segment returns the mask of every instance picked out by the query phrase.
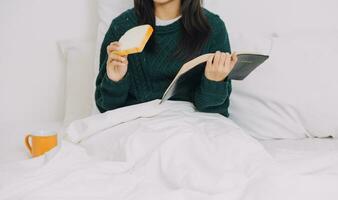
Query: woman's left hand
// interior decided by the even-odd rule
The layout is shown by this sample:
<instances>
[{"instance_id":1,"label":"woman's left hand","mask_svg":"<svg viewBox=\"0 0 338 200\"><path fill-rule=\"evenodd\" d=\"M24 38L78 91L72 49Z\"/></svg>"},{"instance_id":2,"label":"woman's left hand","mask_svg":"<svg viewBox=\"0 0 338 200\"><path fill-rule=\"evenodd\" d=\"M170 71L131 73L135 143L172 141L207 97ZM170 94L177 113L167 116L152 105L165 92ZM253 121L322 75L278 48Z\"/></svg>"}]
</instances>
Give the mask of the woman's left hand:
<instances>
[{"instance_id":1,"label":"woman's left hand","mask_svg":"<svg viewBox=\"0 0 338 200\"><path fill-rule=\"evenodd\" d=\"M207 79L214 81L224 81L225 79L231 71L238 60L236 52L231 54L218 51L213 55L215 56L210 56L209 60L207 62L205 69L205 75Z\"/></svg>"}]
</instances>

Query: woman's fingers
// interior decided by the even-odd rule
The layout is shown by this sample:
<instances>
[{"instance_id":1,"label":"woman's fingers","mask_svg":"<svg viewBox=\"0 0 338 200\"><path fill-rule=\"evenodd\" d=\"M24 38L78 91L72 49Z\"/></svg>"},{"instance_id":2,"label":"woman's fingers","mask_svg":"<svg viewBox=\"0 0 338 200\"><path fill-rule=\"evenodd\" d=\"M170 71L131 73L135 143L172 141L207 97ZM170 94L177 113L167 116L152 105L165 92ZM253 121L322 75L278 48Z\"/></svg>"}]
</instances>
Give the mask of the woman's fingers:
<instances>
[{"instance_id":1,"label":"woman's fingers","mask_svg":"<svg viewBox=\"0 0 338 200\"><path fill-rule=\"evenodd\" d=\"M119 42L112 42L107 46L108 62L108 63L112 63L113 61L117 61L121 63L127 64L128 63L127 58L127 56L120 56L116 54L113 53L113 51L119 50L120 45Z\"/></svg>"},{"instance_id":2,"label":"woman's fingers","mask_svg":"<svg viewBox=\"0 0 338 200\"><path fill-rule=\"evenodd\" d=\"M238 59L237 54L235 51L232 55L232 60L235 64L236 63Z\"/></svg>"},{"instance_id":3,"label":"woman's fingers","mask_svg":"<svg viewBox=\"0 0 338 200\"><path fill-rule=\"evenodd\" d=\"M112 61L112 65L115 67L124 67L128 65L126 63L122 63L117 61Z\"/></svg>"},{"instance_id":4,"label":"woman's fingers","mask_svg":"<svg viewBox=\"0 0 338 200\"><path fill-rule=\"evenodd\" d=\"M117 61L122 62L126 62L127 60L127 56L122 56L115 54L111 52L110 54L109 52L109 58L110 62L114 60Z\"/></svg>"},{"instance_id":5,"label":"woman's fingers","mask_svg":"<svg viewBox=\"0 0 338 200\"><path fill-rule=\"evenodd\" d=\"M217 51L215 54L213 62L213 67L215 68L219 68L217 67L221 64L219 64L220 62L221 52L219 51Z\"/></svg>"},{"instance_id":6,"label":"woman's fingers","mask_svg":"<svg viewBox=\"0 0 338 200\"><path fill-rule=\"evenodd\" d=\"M210 56L207 62L207 68L210 68L211 67L213 63L214 55Z\"/></svg>"},{"instance_id":7,"label":"woman's fingers","mask_svg":"<svg viewBox=\"0 0 338 200\"><path fill-rule=\"evenodd\" d=\"M109 54L113 51L119 50L119 46L120 46L119 42L111 42L107 47L107 53Z\"/></svg>"},{"instance_id":8,"label":"woman's fingers","mask_svg":"<svg viewBox=\"0 0 338 200\"><path fill-rule=\"evenodd\" d=\"M126 64L128 63L128 61L127 56L122 56L124 59L122 62Z\"/></svg>"},{"instance_id":9,"label":"woman's fingers","mask_svg":"<svg viewBox=\"0 0 338 200\"><path fill-rule=\"evenodd\" d=\"M113 54L110 57L109 62L112 66L116 67L117 66L124 66L128 65L128 63L127 56L121 56Z\"/></svg>"},{"instance_id":10,"label":"woman's fingers","mask_svg":"<svg viewBox=\"0 0 338 200\"><path fill-rule=\"evenodd\" d=\"M207 62L205 72L205 76L210 80L219 81L223 81L229 74L231 70L232 70L238 59L236 53L231 54L218 51L212 56L210 56Z\"/></svg>"},{"instance_id":11,"label":"woman's fingers","mask_svg":"<svg viewBox=\"0 0 338 200\"><path fill-rule=\"evenodd\" d=\"M209 57L206 64L205 71L206 72L208 72L212 70L213 64L214 55L213 55Z\"/></svg>"},{"instance_id":12,"label":"woman's fingers","mask_svg":"<svg viewBox=\"0 0 338 200\"><path fill-rule=\"evenodd\" d=\"M117 55L113 53L110 53L110 57L109 55L111 61L112 60L113 60L121 62L125 62L126 60L126 58L122 56Z\"/></svg>"},{"instance_id":13,"label":"woman's fingers","mask_svg":"<svg viewBox=\"0 0 338 200\"><path fill-rule=\"evenodd\" d=\"M231 59L231 71L235 65L236 64L238 60L237 54L235 51L233 54L232 52Z\"/></svg>"},{"instance_id":14,"label":"woman's fingers","mask_svg":"<svg viewBox=\"0 0 338 200\"><path fill-rule=\"evenodd\" d=\"M225 67L226 57L226 53L222 52L220 58L219 68L222 69Z\"/></svg>"},{"instance_id":15,"label":"woman's fingers","mask_svg":"<svg viewBox=\"0 0 338 200\"><path fill-rule=\"evenodd\" d=\"M226 70L229 71L231 67L230 65L231 61L231 55L228 53L226 53L225 56L226 57L225 60L225 64L224 65Z\"/></svg>"}]
</instances>

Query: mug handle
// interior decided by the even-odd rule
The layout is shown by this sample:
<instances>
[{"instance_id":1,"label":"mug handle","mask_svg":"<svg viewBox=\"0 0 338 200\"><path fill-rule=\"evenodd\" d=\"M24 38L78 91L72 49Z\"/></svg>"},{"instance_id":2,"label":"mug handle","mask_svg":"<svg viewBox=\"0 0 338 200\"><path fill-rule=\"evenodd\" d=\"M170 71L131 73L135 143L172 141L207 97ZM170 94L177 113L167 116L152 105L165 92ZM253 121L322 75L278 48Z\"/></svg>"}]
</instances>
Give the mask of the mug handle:
<instances>
[{"instance_id":1,"label":"mug handle","mask_svg":"<svg viewBox=\"0 0 338 200\"><path fill-rule=\"evenodd\" d=\"M25 144L28 149L32 155L32 148L29 142L29 138L33 136L30 134L28 135L26 135L25 140Z\"/></svg>"}]
</instances>

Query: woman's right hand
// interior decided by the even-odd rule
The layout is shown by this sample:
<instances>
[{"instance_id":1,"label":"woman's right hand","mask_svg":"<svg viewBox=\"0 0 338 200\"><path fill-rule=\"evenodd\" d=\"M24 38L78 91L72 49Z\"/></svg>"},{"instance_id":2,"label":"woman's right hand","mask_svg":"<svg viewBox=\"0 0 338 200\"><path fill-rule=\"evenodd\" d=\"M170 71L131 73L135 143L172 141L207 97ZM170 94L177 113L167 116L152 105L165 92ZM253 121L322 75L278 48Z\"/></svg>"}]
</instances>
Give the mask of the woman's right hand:
<instances>
[{"instance_id":1,"label":"woman's right hand","mask_svg":"<svg viewBox=\"0 0 338 200\"><path fill-rule=\"evenodd\" d=\"M119 46L120 46L118 42L112 42L107 48L108 59L106 64L107 76L113 81L117 82L121 80L126 75L128 67L128 63L127 56L120 56L113 53L115 51L119 50Z\"/></svg>"}]
</instances>

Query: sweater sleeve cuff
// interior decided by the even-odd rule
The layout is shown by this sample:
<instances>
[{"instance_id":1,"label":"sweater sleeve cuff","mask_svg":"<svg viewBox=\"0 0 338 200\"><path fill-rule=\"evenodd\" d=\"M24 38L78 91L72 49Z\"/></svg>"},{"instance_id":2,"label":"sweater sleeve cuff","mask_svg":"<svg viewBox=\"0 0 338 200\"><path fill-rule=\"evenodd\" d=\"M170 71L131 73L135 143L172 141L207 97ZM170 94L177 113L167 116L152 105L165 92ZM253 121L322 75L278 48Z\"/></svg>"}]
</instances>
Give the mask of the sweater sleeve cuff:
<instances>
[{"instance_id":1,"label":"sweater sleeve cuff","mask_svg":"<svg viewBox=\"0 0 338 200\"><path fill-rule=\"evenodd\" d=\"M226 79L222 81L217 81L209 80L208 77L207 79L203 73L201 81L201 92L207 94L227 97L228 95L228 83L229 85L228 77L226 77Z\"/></svg>"},{"instance_id":2,"label":"sweater sleeve cuff","mask_svg":"<svg viewBox=\"0 0 338 200\"><path fill-rule=\"evenodd\" d=\"M126 93L129 89L129 74L127 73L122 79L117 82L111 80L106 73L105 74L101 83L101 87L103 91L104 92L115 95L122 95Z\"/></svg>"}]
</instances>

